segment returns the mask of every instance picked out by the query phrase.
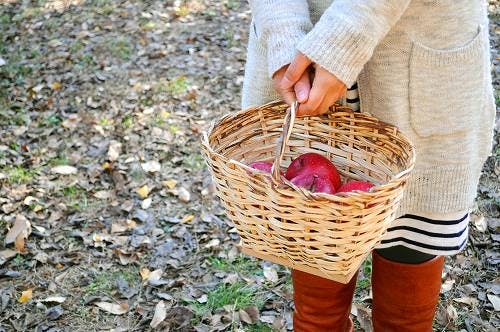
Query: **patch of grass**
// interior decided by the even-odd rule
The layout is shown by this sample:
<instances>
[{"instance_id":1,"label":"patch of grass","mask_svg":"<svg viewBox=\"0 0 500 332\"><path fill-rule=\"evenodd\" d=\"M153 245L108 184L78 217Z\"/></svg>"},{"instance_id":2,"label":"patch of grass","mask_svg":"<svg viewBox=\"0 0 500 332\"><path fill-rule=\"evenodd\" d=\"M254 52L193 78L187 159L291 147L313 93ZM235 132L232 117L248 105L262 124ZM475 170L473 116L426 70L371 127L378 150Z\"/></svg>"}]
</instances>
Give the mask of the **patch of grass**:
<instances>
[{"instance_id":1,"label":"patch of grass","mask_svg":"<svg viewBox=\"0 0 500 332\"><path fill-rule=\"evenodd\" d=\"M133 116L130 114L128 114L124 116L121 121L122 126L124 129L128 129L132 127L133 125Z\"/></svg>"},{"instance_id":2,"label":"patch of grass","mask_svg":"<svg viewBox=\"0 0 500 332\"><path fill-rule=\"evenodd\" d=\"M196 171L202 170L205 166L205 163L203 157L198 153L193 153L183 159L183 165L191 170Z\"/></svg>"},{"instance_id":3,"label":"patch of grass","mask_svg":"<svg viewBox=\"0 0 500 332\"><path fill-rule=\"evenodd\" d=\"M53 167L56 166L68 165L69 161L66 155L60 155L57 157L53 158L48 161L49 165ZM66 189L65 187L63 190L63 192L65 188Z\"/></svg>"},{"instance_id":4,"label":"patch of grass","mask_svg":"<svg viewBox=\"0 0 500 332\"><path fill-rule=\"evenodd\" d=\"M9 25L11 22L11 16L9 14L5 13L1 15L0 16L0 24L3 25Z\"/></svg>"},{"instance_id":5,"label":"patch of grass","mask_svg":"<svg viewBox=\"0 0 500 332\"><path fill-rule=\"evenodd\" d=\"M232 263L226 260L221 258L211 257L208 258L210 264L213 269L226 272L236 272L244 274L249 274L253 275L258 274L261 270L259 262L248 258L240 254Z\"/></svg>"},{"instance_id":6,"label":"patch of grass","mask_svg":"<svg viewBox=\"0 0 500 332\"><path fill-rule=\"evenodd\" d=\"M25 269L29 267L29 260L24 257L23 255L19 254L17 254L12 260L12 264L18 269Z\"/></svg>"},{"instance_id":7,"label":"patch of grass","mask_svg":"<svg viewBox=\"0 0 500 332\"><path fill-rule=\"evenodd\" d=\"M208 294L208 299L206 305L207 308L213 310L229 305L233 306L235 310L242 309L252 305L259 307L263 306L263 301L256 294L255 290L240 282L230 285L222 284Z\"/></svg>"},{"instance_id":8,"label":"patch of grass","mask_svg":"<svg viewBox=\"0 0 500 332\"><path fill-rule=\"evenodd\" d=\"M112 13L114 11L115 7L112 0L92 0L87 3L91 6L94 7L95 12L102 15L108 15Z\"/></svg>"},{"instance_id":9,"label":"patch of grass","mask_svg":"<svg viewBox=\"0 0 500 332\"><path fill-rule=\"evenodd\" d=\"M179 17L184 17L190 14L190 10L188 6L180 6L175 9L175 15Z\"/></svg>"},{"instance_id":10,"label":"patch of grass","mask_svg":"<svg viewBox=\"0 0 500 332\"><path fill-rule=\"evenodd\" d=\"M258 322L258 323L251 325L246 326L243 331L248 332L273 332L273 329L268 325L261 322Z\"/></svg>"},{"instance_id":11,"label":"patch of grass","mask_svg":"<svg viewBox=\"0 0 500 332\"><path fill-rule=\"evenodd\" d=\"M143 30L149 31L154 29L158 26L157 25L154 21L150 20L140 23L142 24L140 25Z\"/></svg>"},{"instance_id":12,"label":"patch of grass","mask_svg":"<svg viewBox=\"0 0 500 332\"><path fill-rule=\"evenodd\" d=\"M65 187L61 190L61 194L65 199L65 203L70 207L76 210L84 209L88 207L89 203L87 194L86 190L82 188L75 185L72 185Z\"/></svg>"},{"instance_id":13,"label":"patch of grass","mask_svg":"<svg viewBox=\"0 0 500 332\"><path fill-rule=\"evenodd\" d=\"M54 127L59 126L62 122L62 121L61 117L55 114L48 115L40 124L41 127Z\"/></svg>"},{"instance_id":14,"label":"patch of grass","mask_svg":"<svg viewBox=\"0 0 500 332\"><path fill-rule=\"evenodd\" d=\"M99 125L103 126L104 127L111 126L113 124L113 120L105 117L103 117L99 119Z\"/></svg>"},{"instance_id":15,"label":"patch of grass","mask_svg":"<svg viewBox=\"0 0 500 332\"><path fill-rule=\"evenodd\" d=\"M126 61L130 60L131 57L133 52L133 47L128 39L123 37L118 37L120 38L113 39L108 42L108 48L113 57Z\"/></svg>"},{"instance_id":16,"label":"patch of grass","mask_svg":"<svg viewBox=\"0 0 500 332\"><path fill-rule=\"evenodd\" d=\"M370 255L364 262L362 266L362 278L358 278L357 281L357 291L366 290L370 287L371 283L372 265L372 260Z\"/></svg>"},{"instance_id":17,"label":"patch of grass","mask_svg":"<svg viewBox=\"0 0 500 332\"><path fill-rule=\"evenodd\" d=\"M37 170L35 169L28 169L24 167L19 165L20 166L8 166L2 169L2 172L7 174L7 180L11 183L18 183L16 184L26 183L32 180L35 175L37 174Z\"/></svg>"},{"instance_id":18,"label":"patch of grass","mask_svg":"<svg viewBox=\"0 0 500 332\"><path fill-rule=\"evenodd\" d=\"M175 135L180 129L175 125L172 124L168 126L168 128L169 132ZM163 118L159 117L158 116L155 120L155 121L158 126L162 126L164 124L165 120Z\"/></svg>"},{"instance_id":19,"label":"patch of grass","mask_svg":"<svg viewBox=\"0 0 500 332\"><path fill-rule=\"evenodd\" d=\"M85 290L86 295L103 294L108 294L112 292L116 287L117 279L122 278L132 287L135 285L140 284L140 278L139 273L137 267L131 266L123 270L119 271L112 272L104 271L94 276L92 282L88 284Z\"/></svg>"},{"instance_id":20,"label":"patch of grass","mask_svg":"<svg viewBox=\"0 0 500 332\"><path fill-rule=\"evenodd\" d=\"M170 94L173 95L180 95L184 93L189 89L190 83L186 77L184 76L179 76L169 81L166 86L165 91Z\"/></svg>"},{"instance_id":21,"label":"patch of grass","mask_svg":"<svg viewBox=\"0 0 500 332\"><path fill-rule=\"evenodd\" d=\"M78 39L73 42L69 48L69 51L73 54L77 53L82 50L83 50L85 46L83 42L82 41Z\"/></svg>"},{"instance_id":22,"label":"patch of grass","mask_svg":"<svg viewBox=\"0 0 500 332\"><path fill-rule=\"evenodd\" d=\"M238 9L240 6L240 1L236 0L227 0L225 4L225 6L229 9Z\"/></svg>"}]
</instances>

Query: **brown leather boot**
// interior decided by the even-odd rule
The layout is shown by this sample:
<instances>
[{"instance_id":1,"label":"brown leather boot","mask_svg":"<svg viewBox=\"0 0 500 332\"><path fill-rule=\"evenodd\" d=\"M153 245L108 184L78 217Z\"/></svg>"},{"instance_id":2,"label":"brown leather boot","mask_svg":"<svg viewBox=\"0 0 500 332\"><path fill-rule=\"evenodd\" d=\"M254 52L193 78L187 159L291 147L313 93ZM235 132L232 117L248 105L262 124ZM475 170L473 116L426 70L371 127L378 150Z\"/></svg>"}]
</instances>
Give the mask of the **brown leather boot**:
<instances>
[{"instance_id":1,"label":"brown leather boot","mask_svg":"<svg viewBox=\"0 0 500 332\"><path fill-rule=\"evenodd\" d=\"M356 283L357 275L354 276L348 284L343 284L300 271L296 270L292 270L292 277L294 289L294 297L295 309L293 319L294 332L353 332L353 323L349 316L355 287Z\"/></svg>"},{"instance_id":2,"label":"brown leather boot","mask_svg":"<svg viewBox=\"0 0 500 332\"><path fill-rule=\"evenodd\" d=\"M373 258L372 285L373 298L372 317L374 332L431 332L434 315L439 298L441 283L441 275L445 258L439 256L420 264L407 264L390 261L384 258L375 251L371 254Z\"/></svg>"}]
</instances>

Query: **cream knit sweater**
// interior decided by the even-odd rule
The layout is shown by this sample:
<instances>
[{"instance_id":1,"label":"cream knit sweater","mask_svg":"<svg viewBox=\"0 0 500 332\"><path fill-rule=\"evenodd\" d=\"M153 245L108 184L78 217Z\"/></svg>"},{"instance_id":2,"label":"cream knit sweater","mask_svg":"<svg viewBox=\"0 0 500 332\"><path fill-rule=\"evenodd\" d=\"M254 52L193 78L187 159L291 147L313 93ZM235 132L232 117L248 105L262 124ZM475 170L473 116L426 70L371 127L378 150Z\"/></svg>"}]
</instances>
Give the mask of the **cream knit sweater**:
<instances>
[{"instance_id":1,"label":"cream knit sweater","mask_svg":"<svg viewBox=\"0 0 500 332\"><path fill-rule=\"evenodd\" d=\"M358 80L362 110L398 127L414 142L417 152L417 163L400 210L399 214L424 212L447 213L470 209L475 197L481 169L486 158L490 154L495 111L491 81L486 0L312 0L250 0L253 17L250 34L242 103L243 107L261 104L279 97L272 88L271 74L284 65L289 63L298 50L336 76L349 86Z\"/></svg>"}]
</instances>

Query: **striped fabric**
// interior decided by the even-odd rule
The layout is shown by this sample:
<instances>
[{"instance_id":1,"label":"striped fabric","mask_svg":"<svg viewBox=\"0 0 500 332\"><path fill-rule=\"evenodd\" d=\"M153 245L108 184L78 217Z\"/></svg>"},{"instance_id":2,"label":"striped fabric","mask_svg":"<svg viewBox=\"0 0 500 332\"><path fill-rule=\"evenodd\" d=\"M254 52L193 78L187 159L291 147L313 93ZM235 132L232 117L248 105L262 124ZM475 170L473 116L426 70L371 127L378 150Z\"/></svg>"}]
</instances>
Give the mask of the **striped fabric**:
<instances>
[{"instance_id":1,"label":"striped fabric","mask_svg":"<svg viewBox=\"0 0 500 332\"><path fill-rule=\"evenodd\" d=\"M463 249L467 243L468 233L469 213L465 212L442 214L429 214L413 215L407 214L395 220L381 241L377 248L385 248L400 245L422 252L434 255L454 255Z\"/></svg>"},{"instance_id":2,"label":"striped fabric","mask_svg":"<svg viewBox=\"0 0 500 332\"><path fill-rule=\"evenodd\" d=\"M345 96L341 101L342 104L346 106L350 107L355 111L360 111L360 102L357 83L354 83L353 87L348 88Z\"/></svg>"}]
</instances>

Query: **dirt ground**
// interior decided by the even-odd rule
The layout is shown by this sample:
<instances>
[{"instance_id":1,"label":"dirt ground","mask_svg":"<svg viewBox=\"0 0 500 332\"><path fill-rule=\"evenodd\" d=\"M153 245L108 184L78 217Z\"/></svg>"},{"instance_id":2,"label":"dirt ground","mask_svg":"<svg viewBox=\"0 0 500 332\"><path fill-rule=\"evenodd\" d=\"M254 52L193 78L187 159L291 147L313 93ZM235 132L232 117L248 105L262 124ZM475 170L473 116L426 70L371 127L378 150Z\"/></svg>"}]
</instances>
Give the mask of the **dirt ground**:
<instances>
[{"instance_id":1,"label":"dirt ground","mask_svg":"<svg viewBox=\"0 0 500 332\"><path fill-rule=\"evenodd\" d=\"M0 331L142 331L155 329L166 331L284 331L291 328L292 294L289 270L244 256L237 249L238 237L219 204L199 150L200 135L213 119L239 108L250 11L245 1L228 0L156 1L91 0L53 1L6 0L0 2ZM500 136L497 130L494 150L483 171L467 249L446 261L441 298L434 331L497 331L500 326L500 280L498 275L500 230ZM357 330L369 331L371 262L367 260L360 273L353 312ZM500 5L490 0L492 56L495 89L500 88L500 26Z\"/></svg>"}]
</instances>

